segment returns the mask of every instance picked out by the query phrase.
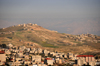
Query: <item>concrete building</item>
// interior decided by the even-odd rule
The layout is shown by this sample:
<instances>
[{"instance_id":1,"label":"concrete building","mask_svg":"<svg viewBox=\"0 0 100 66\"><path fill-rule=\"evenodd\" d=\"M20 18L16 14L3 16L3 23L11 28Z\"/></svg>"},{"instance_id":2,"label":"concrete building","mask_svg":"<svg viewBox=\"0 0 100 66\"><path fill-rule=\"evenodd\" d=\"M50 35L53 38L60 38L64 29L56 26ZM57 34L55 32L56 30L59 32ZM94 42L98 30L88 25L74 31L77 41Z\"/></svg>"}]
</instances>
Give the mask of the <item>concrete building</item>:
<instances>
[{"instance_id":1,"label":"concrete building","mask_svg":"<svg viewBox=\"0 0 100 66\"><path fill-rule=\"evenodd\" d=\"M67 58L67 55L65 54L62 56L65 58Z\"/></svg>"},{"instance_id":2,"label":"concrete building","mask_svg":"<svg viewBox=\"0 0 100 66\"><path fill-rule=\"evenodd\" d=\"M3 65L6 61L6 56L4 51L0 51L0 65Z\"/></svg>"},{"instance_id":3,"label":"concrete building","mask_svg":"<svg viewBox=\"0 0 100 66\"><path fill-rule=\"evenodd\" d=\"M41 56L39 55L33 55L32 57L32 61L37 63L41 62Z\"/></svg>"},{"instance_id":4,"label":"concrete building","mask_svg":"<svg viewBox=\"0 0 100 66\"><path fill-rule=\"evenodd\" d=\"M42 49L39 48L37 49L38 53L42 53Z\"/></svg>"},{"instance_id":5,"label":"concrete building","mask_svg":"<svg viewBox=\"0 0 100 66\"><path fill-rule=\"evenodd\" d=\"M29 52L31 49L30 48L26 48L27 51Z\"/></svg>"},{"instance_id":6,"label":"concrete building","mask_svg":"<svg viewBox=\"0 0 100 66\"><path fill-rule=\"evenodd\" d=\"M49 51L45 50L43 50L43 54L45 54L45 56L48 56Z\"/></svg>"},{"instance_id":7,"label":"concrete building","mask_svg":"<svg viewBox=\"0 0 100 66\"><path fill-rule=\"evenodd\" d=\"M23 52L21 53L22 52L15 54L19 56L17 57L23 57Z\"/></svg>"},{"instance_id":8,"label":"concrete building","mask_svg":"<svg viewBox=\"0 0 100 66\"><path fill-rule=\"evenodd\" d=\"M45 63L48 65L53 65L54 60L51 58L46 58L44 62Z\"/></svg>"},{"instance_id":9,"label":"concrete building","mask_svg":"<svg viewBox=\"0 0 100 66\"><path fill-rule=\"evenodd\" d=\"M73 53L67 53L67 57L71 59L72 58L74 57Z\"/></svg>"},{"instance_id":10,"label":"concrete building","mask_svg":"<svg viewBox=\"0 0 100 66\"><path fill-rule=\"evenodd\" d=\"M10 48L14 46L10 43L8 45L6 45Z\"/></svg>"},{"instance_id":11,"label":"concrete building","mask_svg":"<svg viewBox=\"0 0 100 66\"><path fill-rule=\"evenodd\" d=\"M5 50L5 54L11 54L11 51L7 50Z\"/></svg>"},{"instance_id":12,"label":"concrete building","mask_svg":"<svg viewBox=\"0 0 100 66\"><path fill-rule=\"evenodd\" d=\"M23 51L27 48L24 46L20 46L17 48L21 51Z\"/></svg>"},{"instance_id":13,"label":"concrete building","mask_svg":"<svg viewBox=\"0 0 100 66\"><path fill-rule=\"evenodd\" d=\"M93 55L78 55L77 58L77 63L79 66L84 65L82 64L88 65L88 64L92 66L96 65L96 63L95 59Z\"/></svg>"}]
</instances>

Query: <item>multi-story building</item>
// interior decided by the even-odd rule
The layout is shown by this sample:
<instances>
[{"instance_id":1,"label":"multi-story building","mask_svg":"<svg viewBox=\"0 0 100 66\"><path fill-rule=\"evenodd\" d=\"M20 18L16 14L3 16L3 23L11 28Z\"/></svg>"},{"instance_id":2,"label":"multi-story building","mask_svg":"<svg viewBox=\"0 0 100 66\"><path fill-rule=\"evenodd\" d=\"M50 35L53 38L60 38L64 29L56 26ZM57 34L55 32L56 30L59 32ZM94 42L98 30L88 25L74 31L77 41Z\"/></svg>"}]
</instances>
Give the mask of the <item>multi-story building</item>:
<instances>
[{"instance_id":1,"label":"multi-story building","mask_svg":"<svg viewBox=\"0 0 100 66\"><path fill-rule=\"evenodd\" d=\"M4 51L0 51L0 65L3 65L6 61L6 56Z\"/></svg>"},{"instance_id":2,"label":"multi-story building","mask_svg":"<svg viewBox=\"0 0 100 66\"><path fill-rule=\"evenodd\" d=\"M78 54L76 63L80 66L85 65L83 64L88 65L94 66L95 64L95 59L93 55L79 55Z\"/></svg>"}]
</instances>

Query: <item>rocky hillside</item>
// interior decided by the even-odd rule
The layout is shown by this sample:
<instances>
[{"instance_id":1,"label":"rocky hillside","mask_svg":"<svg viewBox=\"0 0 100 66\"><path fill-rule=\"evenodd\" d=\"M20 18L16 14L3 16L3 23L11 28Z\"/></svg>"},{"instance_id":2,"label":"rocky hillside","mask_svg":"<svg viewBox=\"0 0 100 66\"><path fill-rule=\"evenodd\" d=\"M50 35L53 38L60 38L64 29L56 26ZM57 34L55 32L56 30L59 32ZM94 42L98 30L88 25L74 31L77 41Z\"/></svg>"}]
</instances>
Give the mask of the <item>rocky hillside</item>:
<instances>
[{"instance_id":1,"label":"rocky hillside","mask_svg":"<svg viewBox=\"0 0 100 66\"><path fill-rule=\"evenodd\" d=\"M62 33L59 33L56 31L49 30L37 25L38 24L34 24L28 23L30 24L21 24L13 26L12 26L5 28L0 29L0 44L5 44L12 43L14 45L23 45L31 47L39 47L49 49L58 50L62 52L67 52L65 53L70 52L81 53L81 52L85 53L83 52L88 52L100 50L100 36L95 35L91 34L90 34L74 35ZM60 48L62 49L59 49Z\"/></svg>"}]
</instances>

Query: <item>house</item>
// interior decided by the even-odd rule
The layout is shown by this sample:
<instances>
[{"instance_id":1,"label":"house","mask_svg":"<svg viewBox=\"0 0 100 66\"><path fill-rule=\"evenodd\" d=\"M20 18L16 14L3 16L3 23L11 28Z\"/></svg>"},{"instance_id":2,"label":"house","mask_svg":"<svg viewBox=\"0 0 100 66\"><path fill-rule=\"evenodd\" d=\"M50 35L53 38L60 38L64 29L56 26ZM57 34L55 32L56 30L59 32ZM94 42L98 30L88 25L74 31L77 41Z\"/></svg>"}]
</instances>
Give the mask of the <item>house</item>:
<instances>
[{"instance_id":1,"label":"house","mask_svg":"<svg viewBox=\"0 0 100 66\"><path fill-rule=\"evenodd\" d=\"M26 60L24 61L24 65L28 65L32 62Z\"/></svg>"},{"instance_id":2,"label":"house","mask_svg":"<svg viewBox=\"0 0 100 66\"><path fill-rule=\"evenodd\" d=\"M0 65L3 65L6 61L6 56L4 51L0 51Z\"/></svg>"},{"instance_id":3,"label":"house","mask_svg":"<svg viewBox=\"0 0 100 66\"><path fill-rule=\"evenodd\" d=\"M59 59L59 64L62 64L62 59Z\"/></svg>"},{"instance_id":4,"label":"house","mask_svg":"<svg viewBox=\"0 0 100 66\"><path fill-rule=\"evenodd\" d=\"M72 58L74 57L73 53L67 53L67 57L71 59Z\"/></svg>"},{"instance_id":5,"label":"house","mask_svg":"<svg viewBox=\"0 0 100 66\"><path fill-rule=\"evenodd\" d=\"M16 60L17 59L13 56L9 56L11 57L7 57L5 58L12 62L15 62Z\"/></svg>"},{"instance_id":6,"label":"house","mask_svg":"<svg viewBox=\"0 0 100 66\"><path fill-rule=\"evenodd\" d=\"M96 65L100 65L100 62L96 62Z\"/></svg>"},{"instance_id":7,"label":"house","mask_svg":"<svg viewBox=\"0 0 100 66\"><path fill-rule=\"evenodd\" d=\"M26 47L24 46L19 46L18 49L22 51L24 51Z\"/></svg>"},{"instance_id":8,"label":"house","mask_svg":"<svg viewBox=\"0 0 100 66\"><path fill-rule=\"evenodd\" d=\"M58 57L59 58L55 58L55 63L59 63L60 58Z\"/></svg>"},{"instance_id":9,"label":"house","mask_svg":"<svg viewBox=\"0 0 100 66\"><path fill-rule=\"evenodd\" d=\"M56 54L57 53L51 52L49 52L48 55L55 56Z\"/></svg>"},{"instance_id":10,"label":"house","mask_svg":"<svg viewBox=\"0 0 100 66\"><path fill-rule=\"evenodd\" d=\"M14 50L14 52L18 53L20 51L18 50Z\"/></svg>"},{"instance_id":11,"label":"house","mask_svg":"<svg viewBox=\"0 0 100 66\"><path fill-rule=\"evenodd\" d=\"M44 62L44 63L49 65L53 65L54 60L51 58L46 58Z\"/></svg>"},{"instance_id":12,"label":"house","mask_svg":"<svg viewBox=\"0 0 100 66\"><path fill-rule=\"evenodd\" d=\"M41 56L39 55L33 55L32 57L32 61L37 63L41 62Z\"/></svg>"},{"instance_id":13,"label":"house","mask_svg":"<svg viewBox=\"0 0 100 66\"><path fill-rule=\"evenodd\" d=\"M41 66L48 66L45 64L41 64Z\"/></svg>"},{"instance_id":14,"label":"house","mask_svg":"<svg viewBox=\"0 0 100 66\"><path fill-rule=\"evenodd\" d=\"M18 57L23 57L23 52L21 53L17 53L18 55Z\"/></svg>"},{"instance_id":15,"label":"house","mask_svg":"<svg viewBox=\"0 0 100 66\"><path fill-rule=\"evenodd\" d=\"M8 45L6 45L10 48L14 46L10 43Z\"/></svg>"},{"instance_id":16,"label":"house","mask_svg":"<svg viewBox=\"0 0 100 66\"><path fill-rule=\"evenodd\" d=\"M7 50L5 50L5 54L11 54L11 51Z\"/></svg>"},{"instance_id":17,"label":"house","mask_svg":"<svg viewBox=\"0 0 100 66\"><path fill-rule=\"evenodd\" d=\"M39 66L37 64L33 64L32 66Z\"/></svg>"},{"instance_id":18,"label":"house","mask_svg":"<svg viewBox=\"0 0 100 66\"><path fill-rule=\"evenodd\" d=\"M67 55L65 54L62 56L65 58L67 58Z\"/></svg>"},{"instance_id":19,"label":"house","mask_svg":"<svg viewBox=\"0 0 100 66\"><path fill-rule=\"evenodd\" d=\"M15 59L17 62L22 59L20 58L16 58Z\"/></svg>"},{"instance_id":20,"label":"house","mask_svg":"<svg viewBox=\"0 0 100 66\"><path fill-rule=\"evenodd\" d=\"M31 51L36 51L35 47L34 49L33 47Z\"/></svg>"},{"instance_id":21,"label":"house","mask_svg":"<svg viewBox=\"0 0 100 66\"><path fill-rule=\"evenodd\" d=\"M93 66L97 64L96 63L95 59L93 55L79 55L75 57L77 58L76 63L80 66L86 64L84 65L89 65Z\"/></svg>"},{"instance_id":22,"label":"house","mask_svg":"<svg viewBox=\"0 0 100 66\"><path fill-rule=\"evenodd\" d=\"M16 46L11 47L15 50L16 48L17 50L17 46Z\"/></svg>"},{"instance_id":23,"label":"house","mask_svg":"<svg viewBox=\"0 0 100 66\"><path fill-rule=\"evenodd\" d=\"M72 55L71 60L76 60L76 58L77 54L73 54L73 57Z\"/></svg>"},{"instance_id":24,"label":"house","mask_svg":"<svg viewBox=\"0 0 100 66\"><path fill-rule=\"evenodd\" d=\"M45 54L45 56L48 56L49 51L45 50L43 50L43 54Z\"/></svg>"},{"instance_id":25,"label":"house","mask_svg":"<svg viewBox=\"0 0 100 66\"><path fill-rule=\"evenodd\" d=\"M25 55L24 58L28 60L29 59L29 55Z\"/></svg>"},{"instance_id":26,"label":"house","mask_svg":"<svg viewBox=\"0 0 100 66\"><path fill-rule=\"evenodd\" d=\"M36 55L38 53L36 49L34 52Z\"/></svg>"},{"instance_id":27,"label":"house","mask_svg":"<svg viewBox=\"0 0 100 66\"><path fill-rule=\"evenodd\" d=\"M38 53L42 53L42 49L39 48L37 49Z\"/></svg>"},{"instance_id":28,"label":"house","mask_svg":"<svg viewBox=\"0 0 100 66\"><path fill-rule=\"evenodd\" d=\"M42 50L43 55L46 51L47 53L47 50Z\"/></svg>"},{"instance_id":29,"label":"house","mask_svg":"<svg viewBox=\"0 0 100 66\"><path fill-rule=\"evenodd\" d=\"M60 56L58 57L63 58L63 55L61 54L58 55Z\"/></svg>"},{"instance_id":30,"label":"house","mask_svg":"<svg viewBox=\"0 0 100 66\"><path fill-rule=\"evenodd\" d=\"M60 56L58 55L56 55L56 58L60 58Z\"/></svg>"},{"instance_id":31,"label":"house","mask_svg":"<svg viewBox=\"0 0 100 66\"><path fill-rule=\"evenodd\" d=\"M34 51L30 51L29 53L34 53Z\"/></svg>"},{"instance_id":32,"label":"house","mask_svg":"<svg viewBox=\"0 0 100 66\"><path fill-rule=\"evenodd\" d=\"M9 62L9 65L12 66L20 66L21 65L20 62Z\"/></svg>"},{"instance_id":33,"label":"house","mask_svg":"<svg viewBox=\"0 0 100 66\"><path fill-rule=\"evenodd\" d=\"M31 49L30 48L26 48L27 51L29 52Z\"/></svg>"}]
</instances>

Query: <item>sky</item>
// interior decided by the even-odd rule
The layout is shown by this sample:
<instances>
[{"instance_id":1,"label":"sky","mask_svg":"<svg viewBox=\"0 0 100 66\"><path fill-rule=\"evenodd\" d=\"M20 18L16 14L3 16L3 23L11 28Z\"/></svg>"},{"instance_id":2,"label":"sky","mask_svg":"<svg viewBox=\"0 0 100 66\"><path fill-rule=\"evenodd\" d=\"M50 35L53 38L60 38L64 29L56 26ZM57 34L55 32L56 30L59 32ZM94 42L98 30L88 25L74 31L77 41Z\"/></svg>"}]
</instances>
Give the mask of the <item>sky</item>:
<instances>
[{"instance_id":1,"label":"sky","mask_svg":"<svg viewBox=\"0 0 100 66\"><path fill-rule=\"evenodd\" d=\"M10 26L27 23L33 23L33 24L35 23L45 28L50 30L54 30L60 32L60 33L75 34L75 35L78 34L83 34L88 33L98 35L100 35L100 0L0 0L0 28L8 27Z\"/></svg>"}]
</instances>

